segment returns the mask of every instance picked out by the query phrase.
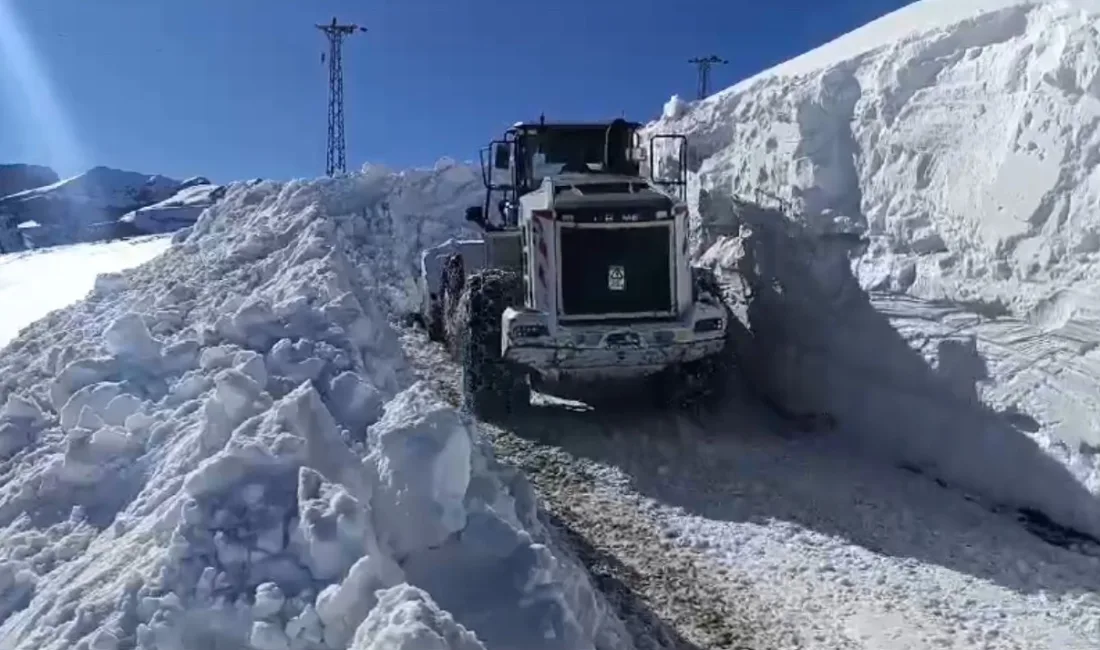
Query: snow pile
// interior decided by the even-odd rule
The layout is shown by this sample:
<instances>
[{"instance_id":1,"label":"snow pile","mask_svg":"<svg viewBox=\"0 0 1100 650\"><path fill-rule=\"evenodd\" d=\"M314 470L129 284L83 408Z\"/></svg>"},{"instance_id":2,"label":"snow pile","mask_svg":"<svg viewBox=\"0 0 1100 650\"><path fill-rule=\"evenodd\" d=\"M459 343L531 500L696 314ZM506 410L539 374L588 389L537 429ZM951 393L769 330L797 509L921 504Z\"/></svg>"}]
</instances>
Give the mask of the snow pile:
<instances>
[{"instance_id":1,"label":"snow pile","mask_svg":"<svg viewBox=\"0 0 1100 650\"><path fill-rule=\"evenodd\" d=\"M770 398L792 411L826 412L838 419L839 427L890 459L1009 505L1038 509L1065 524L1100 536L1100 409L1093 406L1100 383L1096 362L1098 297L1092 287L1100 276L1100 222L1093 207L1100 194L1094 151L1098 145L1100 45L1093 27L1100 16L1100 3L1086 0L1055 3L1002 0L923 0L698 103L667 109L652 131L686 133L692 145L689 158L697 253L718 242L703 258L755 292L742 307L749 325L744 354L762 378L753 377Z\"/></svg>"},{"instance_id":2,"label":"snow pile","mask_svg":"<svg viewBox=\"0 0 1100 650\"><path fill-rule=\"evenodd\" d=\"M383 258L403 233L445 233L450 227L431 218L462 212L475 171L447 163L434 170L395 174L375 167L344 179L236 184L162 255L131 271L100 277L90 298L31 325L0 356L0 582L0 636L6 649L251 647L260 649L411 648L619 648L631 645L574 561L550 542L536 515L535 497L525 477L496 463L473 423L440 401L424 384L415 382L383 308L404 293L388 283L412 275L409 260Z\"/></svg>"},{"instance_id":3,"label":"snow pile","mask_svg":"<svg viewBox=\"0 0 1100 650\"><path fill-rule=\"evenodd\" d=\"M211 206L224 196L226 190L225 186L213 184L204 178L195 183L185 182L182 188L168 199L143 207L128 213L118 220L123 223L132 224L137 230L147 233L166 233L173 232L194 224L203 211Z\"/></svg>"},{"instance_id":4,"label":"snow pile","mask_svg":"<svg viewBox=\"0 0 1100 650\"><path fill-rule=\"evenodd\" d=\"M128 212L169 198L181 188L182 182L158 175L150 176L134 172L123 171L100 166L76 176L0 198L0 212L5 223L16 225L32 221L37 223L38 227L24 230L23 235L31 248L116 237L117 219Z\"/></svg>"},{"instance_id":5,"label":"snow pile","mask_svg":"<svg viewBox=\"0 0 1100 650\"><path fill-rule=\"evenodd\" d=\"M397 313L408 313L418 310L421 303L418 283L420 254L423 249L453 237L478 237L481 231L464 220L465 207L484 203L484 190L480 168L443 158L431 169L392 170L382 165L366 164L352 182L357 185L349 195L356 197L356 203L332 210L362 215L366 219L354 222L355 239L372 265L369 272L380 284L381 297L390 310Z\"/></svg>"},{"instance_id":6,"label":"snow pile","mask_svg":"<svg viewBox=\"0 0 1100 650\"><path fill-rule=\"evenodd\" d=\"M144 237L123 241L93 244L81 244L38 251L21 252L0 256L0 305L4 306L0 319L0 347L4 346L16 336L21 329L56 309L62 308L82 298L93 289L97 275L125 270L146 262L165 250L171 242L165 237Z\"/></svg>"}]
</instances>

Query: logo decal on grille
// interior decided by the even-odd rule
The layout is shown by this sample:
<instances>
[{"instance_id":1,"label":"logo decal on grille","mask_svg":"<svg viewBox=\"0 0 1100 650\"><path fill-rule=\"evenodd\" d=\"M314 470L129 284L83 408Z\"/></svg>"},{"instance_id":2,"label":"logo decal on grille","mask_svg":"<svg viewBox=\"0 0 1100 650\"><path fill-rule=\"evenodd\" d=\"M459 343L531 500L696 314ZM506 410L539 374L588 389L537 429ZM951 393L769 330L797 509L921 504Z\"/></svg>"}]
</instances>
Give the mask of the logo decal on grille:
<instances>
[{"instance_id":1,"label":"logo decal on grille","mask_svg":"<svg viewBox=\"0 0 1100 650\"><path fill-rule=\"evenodd\" d=\"M608 286L610 290L617 291L621 291L625 289L625 267L613 265L608 267Z\"/></svg>"}]
</instances>

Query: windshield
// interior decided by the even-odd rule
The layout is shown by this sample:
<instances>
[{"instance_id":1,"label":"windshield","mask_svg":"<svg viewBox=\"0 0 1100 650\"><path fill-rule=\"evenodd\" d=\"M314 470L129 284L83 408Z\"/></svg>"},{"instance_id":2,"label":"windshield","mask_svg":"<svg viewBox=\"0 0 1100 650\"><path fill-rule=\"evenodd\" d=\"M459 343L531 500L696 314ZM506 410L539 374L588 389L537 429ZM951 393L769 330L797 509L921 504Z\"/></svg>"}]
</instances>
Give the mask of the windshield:
<instances>
[{"instance_id":1,"label":"windshield","mask_svg":"<svg viewBox=\"0 0 1100 650\"><path fill-rule=\"evenodd\" d=\"M522 141L523 160L530 172L531 185L536 185L548 175L573 172L582 173L605 172L604 155L606 128L602 126L590 127L548 129L540 133L525 136Z\"/></svg>"}]
</instances>

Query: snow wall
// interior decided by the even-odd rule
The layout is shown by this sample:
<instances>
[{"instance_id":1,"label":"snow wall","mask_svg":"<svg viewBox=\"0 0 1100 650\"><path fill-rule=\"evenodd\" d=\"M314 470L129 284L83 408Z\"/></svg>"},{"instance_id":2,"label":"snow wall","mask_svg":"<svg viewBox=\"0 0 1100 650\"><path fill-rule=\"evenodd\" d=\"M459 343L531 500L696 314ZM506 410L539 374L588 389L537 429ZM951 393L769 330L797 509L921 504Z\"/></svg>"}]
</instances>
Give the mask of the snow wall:
<instances>
[{"instance_id":1,"label":"snow wall","mask_svg":"<svg viewBox=\"0 0 1100 650\"><path fill-rule=\"evenodd\" d=\"M9 650L240 648L275 649L400 648L630 648L631 643L578 564L551 540L537 517L534 491L520 474L498 464L474 425L415 380L386 313L416 299L408 293L416 250L458 230L463 206L482 198L478 172L446 161L433 170L393 173L375 166L347 178L316 181L238 183L191 228L178 232L166 253L131 271L101 276L88 298L30 325L0 355L0 645Z\"/></svg>"},{"instance_id":2,"label":"snow wall","mask_svg":"<svg viewBox=\"0 0 1100 650\"><path fill-rule=\"evenodd\" d=\"M1038 509L1065 525L1100 536L1100 411L1094 406L1100 379L1094 351L1100 341L1100 298L1092 288L1100 278L1098 150L1100 139L1100 38L1092 27L1100 17L1100 3L1081 0L1060 3L925 0L698 103L671 100L650 132L687 134L689 141L690 201L696 221L696 251L736 286L743 276L756 294L740 308L749 330L741 347L742 361L761 390L789 409L827 412L864 448L1005 505Z\"/></svg>"}]
</instances>

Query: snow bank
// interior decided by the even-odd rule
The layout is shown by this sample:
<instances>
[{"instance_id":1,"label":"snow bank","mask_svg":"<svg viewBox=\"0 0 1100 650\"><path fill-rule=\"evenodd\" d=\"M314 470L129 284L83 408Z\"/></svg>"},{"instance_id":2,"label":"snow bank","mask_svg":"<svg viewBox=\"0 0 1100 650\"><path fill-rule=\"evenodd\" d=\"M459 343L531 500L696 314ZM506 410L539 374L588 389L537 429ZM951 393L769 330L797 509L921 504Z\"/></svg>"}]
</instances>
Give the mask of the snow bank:
<instances>
[{"instance_id":1,"label":"snow bank","mask_svg":"<svg viewBox=\"0 0 1100 650\"><path fill-rule=\"evenodd\" d=\"M747 330L736 338L738 362L756 390L778 405L794 413L827 413L838 421L840 432L859 442L863 448L900 465L934 476L995 504L1041 511L1059 523L1100 537L1100 465L1026 426L1029 419L1016 411L999 411L984 403L977 385L996 377L998 370L988 364L977 335L983 317L953 307L864 293L848 267L848 253L862 242L846 233L811 233L779 212L703 190L698 207L703 214L725 214L724 234L701 255L701 263L715 268L731 290L735 311ZM910 327L897 327L905 319Z\"/></svg>"},{"instance_id":2,"label":"snow bank","mask_svg":"<svg viewBox=\"0 0 1100 650\"><path fill-rule=\"evenodd\" d=\"M685 108L672 101L652 130L688 134L697 250L700 254L721 234L734 236L707 253L708 262L752 276L759 271L744 255L761 255L787 293L753 315L776 328L764 349L790 358L768 358L760 370L771 375L773 397L794 409L804 407L833 413L845 429L886 456L1009 504L1034 507L1091 533L1100 534L1100 409L1094 406L1100 383L1095 354L1100 297L1091 289L1100 277L1100 220L1094 208L1100 194L1094 151L1100 143L1100 43L1094 31L1100 4L1092 0L1053 3L1012 0L922 0L839 39ZM764 213L750 203L778 208Z\"/></svg>"},{"instance_id":3,"label":"snow bank","mask_svg":"<svg viewBox=\"0 0 1100 650\"><path fill-rule=\"evenodd\" d=\"M497 463L472 422L439 400L423 383L415 383L385 310L404 300L416 247L452 230L479 181L475 169L444 164L435 170L395 173L375 167L339 180L237 183L162 255L133 270L99 277L91 297L31 325L0 356L0 590L0 635L7 649L253 647L261 650L347 648L620 648L632 645L573 559L551 543L537 517L534 493L524 477Z\"/></svg>"},{"instance_id":4,"label":"snow bank","mask_svg":"<svg viewBox=\"0 0 1100 650\"><path fill-rule=\"evenodd\" d=\"M1093 207L1100 196L1094 153L1100 138L1095 126L1100 115L1100 43L1092 27L1100 15L1100 2L1075 0L1057 3L1014 0L921 0L835 41L693 105L685 114L668 114L656 126L689 134L693 144L693 169L706 183L749 198L762 191L788 201L807 223L827 222L842 215L865 230L870 245L855 265L863 287L906 291L916 296L1000 303L1022 315L1036 308L1058 288L1100 278L1100 221Z\"/></svg>"}]
</instances>

